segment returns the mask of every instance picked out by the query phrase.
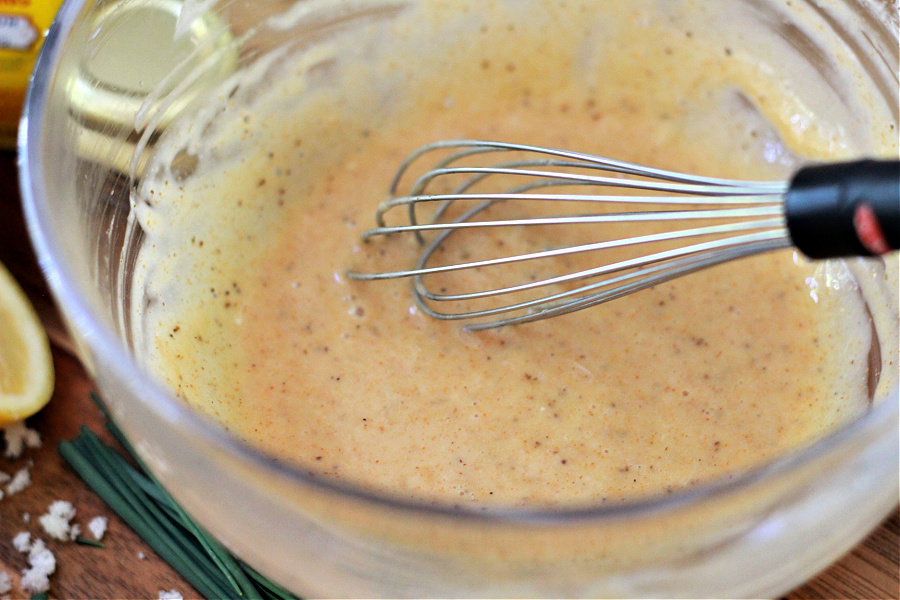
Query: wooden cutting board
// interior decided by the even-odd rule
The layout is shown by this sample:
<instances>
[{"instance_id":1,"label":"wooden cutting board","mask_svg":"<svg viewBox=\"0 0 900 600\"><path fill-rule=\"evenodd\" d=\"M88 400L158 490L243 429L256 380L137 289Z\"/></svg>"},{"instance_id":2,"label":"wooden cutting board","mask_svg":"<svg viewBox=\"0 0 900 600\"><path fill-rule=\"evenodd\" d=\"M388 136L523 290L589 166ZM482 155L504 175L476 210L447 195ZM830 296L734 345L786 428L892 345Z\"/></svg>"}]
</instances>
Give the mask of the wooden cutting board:
<instances>
[{"instance_id":1,"label":"wooden cutting board","mask_svg":"<svg viewBox=\"0 0 900 600\"><path fill-rule=\"evenodd\" d=\"M79 512L74 520L83 526L96 515L109 516L110 523L101 548L51 541L47 545L56 555L59 567L51 579L51 596L57 598L80 598L157 599L161 590L177 590L186 598L197 598L197 592L166 564L133 532L69 469L56 452L59 440L74 438L83 423L99 433L103 432L102 418L88 396L94 385L69 350L65 335L28 241L22 217L16 179L14 155L0 152L0 258L27 291L42 315L54 341L54 355L57 377L55 394L49 405L28 423L43 436L43 448L27 451L19 460L0 459L0 471L11 473L29 463L33 484L21 493L0 500L0 570L8 571L14 583L13 598L28 598L17 588L21 570L27 566L26 557L13 548L12 537L21 531L41 534L37 519L55 499L71 501ZM833 598L900 599L900 519L896 510L884 523L850 554L814 579L787 596L792 599ZM30 516L29 522L22 521L25 514Z\"/></svg>"}]
</instances>

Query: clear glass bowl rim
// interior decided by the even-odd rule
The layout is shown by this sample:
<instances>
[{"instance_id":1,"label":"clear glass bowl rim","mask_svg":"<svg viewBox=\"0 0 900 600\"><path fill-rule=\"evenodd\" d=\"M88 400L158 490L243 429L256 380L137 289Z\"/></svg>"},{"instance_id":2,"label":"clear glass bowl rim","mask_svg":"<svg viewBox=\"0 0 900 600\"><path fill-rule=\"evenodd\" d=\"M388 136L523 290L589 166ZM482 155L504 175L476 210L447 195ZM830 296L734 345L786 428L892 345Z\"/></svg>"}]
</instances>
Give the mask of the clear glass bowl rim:
<instances>
[{"instance_id":1,"label":"clear glass bowl rim","mask_svg":"<svg viewBox=\"0 0 900 600\"><path fill-rule=\"evenodd\" d=\"M755 486L811 465L823 457L883 430L887 421L896 421L900 402L900 386L891 390L863 416L826 435L807 446L731 477L723 476L671 494L637 499L617 504L554 508L479 507L455 506L414 501L314 475L273 458L259 449L229 434L212 419L192 410L131 360L121 360L129 352L79 291L75 275L65 259L61 244L51 236L52 218L44 181L45 167L41 142L48 96L63 45L77 17L88 0L68 0L63 5L49 31L39 56L28 91L18 133L18 168L19 184L27 227L43 273L70 326L76 329L89 344L93 360L109 365L130 395L169 420L177 419L180 426L238 462L263 469L269 474L303 486L310 486L375 505L419 513L480 521L487 520L535 525L610 520L646 516L714 500Z\"/></svg>"}]
</instances>

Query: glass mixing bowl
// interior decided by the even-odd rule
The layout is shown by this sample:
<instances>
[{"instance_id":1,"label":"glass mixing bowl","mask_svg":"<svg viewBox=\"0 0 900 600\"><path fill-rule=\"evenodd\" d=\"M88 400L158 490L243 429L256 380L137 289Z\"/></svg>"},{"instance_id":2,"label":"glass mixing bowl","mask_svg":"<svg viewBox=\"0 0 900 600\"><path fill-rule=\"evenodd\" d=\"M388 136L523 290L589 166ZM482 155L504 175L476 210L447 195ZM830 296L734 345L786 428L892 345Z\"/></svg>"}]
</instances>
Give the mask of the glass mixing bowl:
<instances>
[{"instance_id":1,"label":"glass mixing bowl","mask_svg":"<svg viewBox=\"0 0 900 600\"><path fill-rule=\"evenodd\" d=\"M152 470L186 509L240 558L297 593L308 596L385 597L415 596L772 597L798 585L846 552L883 519L898 501L897 275L897 261L848 263L868 304L877 341L871 353L874 400L867 414L807 447L728 480L717 480L669 496L620 505L557 510L452 508L398 500L306 474L243 443L178 400L134 359L131 316L131 278L141 237L128 213L149 153L169 123L199 106L230 76L277 52L311 53L327 41L374 20L388 21L413 1L242 0L200 1L188 0L68 0L52 28L37 67L20 133L20 174L26 214L40 261L89 369L116 419ZM898 22L893 2L732 0L715 4L712 14L727 4L758 25L766 43L739 33L745 22L722 28L730 44L752 48L773 68L815 70L817 83L805 91L812 111L837 111L851 129L876 122L897 134ZM191 170L189 155L172 168ZM857 152L868 151L862 134Z\"/></svg>"}]
</instances>

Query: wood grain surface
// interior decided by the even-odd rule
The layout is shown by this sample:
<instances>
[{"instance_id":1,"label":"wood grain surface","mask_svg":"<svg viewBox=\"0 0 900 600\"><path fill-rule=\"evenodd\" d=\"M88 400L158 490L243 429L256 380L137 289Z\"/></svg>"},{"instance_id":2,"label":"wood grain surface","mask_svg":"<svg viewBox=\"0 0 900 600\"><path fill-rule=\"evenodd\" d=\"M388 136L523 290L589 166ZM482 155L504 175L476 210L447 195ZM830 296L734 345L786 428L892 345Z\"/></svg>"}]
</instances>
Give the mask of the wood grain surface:
<instances>
[{"instance_id":1,"label":"wood grain surface","mask_svg":"<svg viewBox=\"0 0 900 600\"><path fill-rule=\"evenodd\" d=\"M56 555L59 567L51 579L51 598L157 599L161 590L177 590L186 598L197 598L197 593L104 505L59 457L55 447L60 440L73 438L83 423L99 433L103 431L101 416L88 397L94 385L69 350L66 338L25 233L17 187L14 155L0 152L0 258L26 290L35 303L54 341L54 355L57 377L55 394L49 405L28 423L42 434L43 448L26 451L19 460L0 459L0 471L11 473L30 463L33 485L20 493L0 500L0 569L10 574L14 587L11 598L28 598L18 587L21 570L27 566L26 557L14 549L11 538L22 530L41 535L37 519L55 499L72 501L78 511L75 521L83 526L96 515L109 516L110 524L100 549L68 542L48 541L48 546ZM900 599L900 519L896 510L885 522L851 553L814 579L787 596L792 599ZM22 521L25 514L31 515L28 523Z\"/></svg>"}]
</instances>

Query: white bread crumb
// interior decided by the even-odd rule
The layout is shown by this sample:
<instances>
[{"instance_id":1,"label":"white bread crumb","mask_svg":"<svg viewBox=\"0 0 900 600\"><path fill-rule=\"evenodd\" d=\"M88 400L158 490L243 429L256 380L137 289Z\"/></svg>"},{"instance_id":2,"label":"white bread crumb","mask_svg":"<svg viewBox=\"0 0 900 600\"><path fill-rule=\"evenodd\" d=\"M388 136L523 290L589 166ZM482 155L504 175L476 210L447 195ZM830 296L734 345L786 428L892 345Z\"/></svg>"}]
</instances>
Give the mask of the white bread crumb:
<instances>
[{"instance_id":1,"label":"white bread crumb","mask_svg":"<svg viewBox=\"0 0 900 600\"><path fill-rule=\"evenodd\" d=\"M137 556L139 560L145 560L146 558L146 556L144 552L138 552Z\"/></svg>"},{"instance_id":2,"label":"white bread crumb","mask_svg":"<svg viewBox=\"0 0 900 600\"><path fill-rule=\"evenodd\" d=\"M31 548L30 533L26 531L23 531L14 536L12 541L15 549L20 552L28 552Z\"/></svg>"},{"instance_id":3,"label":"white bread crumb","mask_svg":"<svg viewBox=\"0 0 900 600\"><path fill-rule=\"evenodd\" d=\"M56 539L63 540L68 540L70 533L70 523L76 514L76 510L70 502L58 500L50 505L47 514L42 515L39 519L41 526L47 534Z\"/></svg>"},{"instance_id":4,"label":"white bread crumb","mask_svg":"<svg viewBox=\"0 0 900 600\"><path fill-rule=\"evenodd\" d=\"M10 481L11 477L10 475L2 471L0 471L0 484L4 484Z\"/></svg>"},{"instance_id":5,"label":"white bread crumb","mask_svg":"<svg viewBox=\"0 0 900 600\"><path fill-rule=\"evenodd\" d=\"M88 523L88 528L95 539L98 541L102 540L108 525L108 518L101 516L97 516Z\"/></svg>"},{"instance_id":6,"label":"white bread crumb","mask_svg":"<svg viewBox=\"0 0 900 600\"><path fill-rule=\"evenodd\" d=\"M27 427L24 422L20 422L3 429L7 447L6 445L5 457L11 459L20 457L25 447L33 449L42 447L40 435L37 431Z\"/></svg>"},{"instance_id":7,"label":"white bread crumb","mask_svg":"<svg viewBox=\"0 0 900 600\"><path fill-rule=\"evenodd\" d=\"M24 523L29 523L31 517L29 512L23 512L22 517L23 524Z\"/></svg>"},{"instance_id":8,"label":"white bread crumb","mask_svg":"<svg viewBox=\"0 0 900 600\"><path fill-rule=\"evenodd\" d=\"M11 580L9 574L4 570L0 570L0 594L6 594L10 592L12 588Z\"/></svg>"},{"instance_id":9,"label":"white bread crumb","mask_svg":"<svg viewBox=\"0 0 900 600\"><path fill-rule=\"evenodd\" d=\"M183 600L183 596L179 592L173 589L169 591L159 590L158 600Z\"/></svg>"},{"instance_id":10,"label":"white bread crumb","mask_svg":"<svg viewBox=\"0 0 900 600\"><path fill-rule=\"evenodd\" d=\"M46 592L49 588L49 576L55 572L56 566L56 561L55 557L50 550L46 548L43 540L37 539L33 544L28 557L30 568L22 570L21 587L23 591L35 593Z\"/></svg>"},{"instance_id":11,"label":"white bread crumb","mask_svg":"<svg viewBox=\"0 0 900 600\"><path fill-rule=\"evenodd\" d=\"M74 541L82 534L81 526L77 524L72 524L69 533L69 540Z\"/></svg>"},{"instance_id":12,"label":"white bread crumb","mask_svg":"<svg viewBox=\"0 0 900 600\"><path fill-rule=\"evenodd\" d=\"M6 488L6 492L9 496L20 492L32 484L29 471L27 465L16 472L9 483Z\"/></svg>"}]
</instances>

